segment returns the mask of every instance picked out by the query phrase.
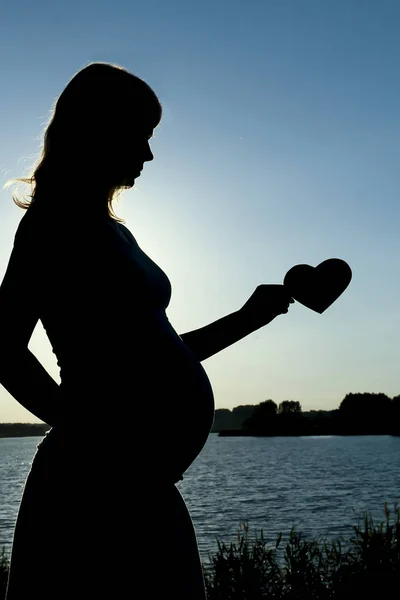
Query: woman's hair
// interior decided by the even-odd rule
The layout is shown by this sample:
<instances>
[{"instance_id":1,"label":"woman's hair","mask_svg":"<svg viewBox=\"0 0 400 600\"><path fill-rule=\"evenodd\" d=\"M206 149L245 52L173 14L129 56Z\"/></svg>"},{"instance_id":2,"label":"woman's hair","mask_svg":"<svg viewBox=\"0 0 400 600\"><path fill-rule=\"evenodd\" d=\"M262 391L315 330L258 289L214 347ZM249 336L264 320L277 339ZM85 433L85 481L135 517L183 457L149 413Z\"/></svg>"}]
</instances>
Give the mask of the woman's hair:
<instances>
[{"instance_id":1,"label":"woman's hair","mask_svg":"<svg viewBox=\"0 0 400 600\"><path fill-rule=\"evenodd\" d=\"M45 128L41 154L30 176L14 180L31 186L30 200L21 201L13 195L13 200L20 208L27 209L35 203L51 204L66 201L62 196L62 187L65 183L69 193L76 187L77 194L82 183L89 182L108 199L107 215L118 220L112 208L112 202L124 187L119 166L120 157L129 152L136 134L143 135L144 128L149 134L160 123L162 110L160 102L151 88L142 80L120 66L101 62L89 64L74 75L52 107L50 118Z\"/></svg>"}]
</instances>

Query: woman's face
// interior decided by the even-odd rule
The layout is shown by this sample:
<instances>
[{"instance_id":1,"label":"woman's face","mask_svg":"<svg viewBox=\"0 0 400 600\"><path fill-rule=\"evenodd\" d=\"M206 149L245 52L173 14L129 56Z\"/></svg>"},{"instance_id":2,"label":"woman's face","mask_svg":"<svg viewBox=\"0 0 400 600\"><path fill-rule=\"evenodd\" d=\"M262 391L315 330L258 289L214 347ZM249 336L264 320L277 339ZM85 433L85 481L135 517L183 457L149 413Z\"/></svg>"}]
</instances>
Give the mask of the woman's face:
<instances>
[{"instance_id":1,"label":"woman's face","mask_svg":"<svg viewBox=\"0 0 400 600\"><path fill-rule=\"evenodd\" d=\"M146 129L142 128L135 131L131 137L127 138L122 151L121 161L120 165L123 181L122 185L128 187L133 187L135 180L139 177L144 166L144 163L153 160L154 157L150 148L150 140L153 134L153 130L148 128Z\"/></svg>"}]
</instances>

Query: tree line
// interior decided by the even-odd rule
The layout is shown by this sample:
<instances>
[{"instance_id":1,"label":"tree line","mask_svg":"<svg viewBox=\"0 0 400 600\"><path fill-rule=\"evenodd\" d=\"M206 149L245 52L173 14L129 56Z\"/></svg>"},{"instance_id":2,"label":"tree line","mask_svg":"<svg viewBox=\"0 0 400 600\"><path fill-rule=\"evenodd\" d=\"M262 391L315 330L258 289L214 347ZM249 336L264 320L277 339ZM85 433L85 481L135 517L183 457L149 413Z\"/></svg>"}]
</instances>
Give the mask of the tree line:
<instances>
[{"instance_id":1,"label":"tree line","mask_svg":"<svg viewBox=\"0 0 400 600\"><path fill-rule=\"evenodd\" d=\"M381 435L400 435L400 394L392 398L382 393L349 393L342 400L337 410L319 410L303 411L300 402L286 400L277 405L271 398L256 405L241 405L231 409L216 409L212 431L225 435ZM0 423L0 437L44 436L50 428L47 424Z\"/></svg>"},{"instance_id":2,"label":"tree line","mask_svg":"<svg viewBox=\"0 0 400 600\"><path fill-rule=\"evenodd\" d=\"M382 393L348 393L341 402L338 409L330 410L313 410L303 412L300 402L296 401L283 401L279 405L270 399L255 405L242 405L231 409L216 409L212 432L217 432L221 435L258 435L263 436L288 435L400 435L400 395L391 398Z\"/></svg>"}]
</instances>

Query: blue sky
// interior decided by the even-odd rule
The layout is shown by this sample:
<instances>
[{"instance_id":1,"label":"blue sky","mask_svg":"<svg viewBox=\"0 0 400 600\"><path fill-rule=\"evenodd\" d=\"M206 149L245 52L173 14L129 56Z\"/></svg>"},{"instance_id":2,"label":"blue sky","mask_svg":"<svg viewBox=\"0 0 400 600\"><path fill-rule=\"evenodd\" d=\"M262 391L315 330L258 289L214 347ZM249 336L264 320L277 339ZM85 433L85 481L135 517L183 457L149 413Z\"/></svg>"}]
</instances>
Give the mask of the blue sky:
<instances>
[{"instance_id":1,"label":"blue sky","mask_svg":"<svg viewBox=\"0 0 400 600\"><path fill-rule=\"evenodd\" d=\"M168 317L179 334L200 327L241 307L259 283L281 283L287 270L299 262L315 265L330 257L344 258L353 268L353 280L345 294L321 316L297 304L271 324L203 363L213 385L217 409L267 400L299 400L305 408L336 408L347 392L381 391L391 396L400 394L399 264L400 260L398 181L400 170L400 4L396 1L341 0L189 1L165 0L49 3L9 0L1 5L0 34L1 93L0 98L0 184L23 174L35 158L51 104L75 72L89 62L98 60L120 64L145 79L155 90L164 106L164 117L151 142L155 160L147 165L135 188L123 195L116 209L143 248L167 273L174 287ZM4 276L16 228L24 212L12 203L10 189L0 191L0 276ZM58 369L42 327L38 324L29 347L58 382ZM2 387L0 391L0 421L35 421ZM115 305L115 317L123 316L123 306Z\"/></svg>"}]
</instances>

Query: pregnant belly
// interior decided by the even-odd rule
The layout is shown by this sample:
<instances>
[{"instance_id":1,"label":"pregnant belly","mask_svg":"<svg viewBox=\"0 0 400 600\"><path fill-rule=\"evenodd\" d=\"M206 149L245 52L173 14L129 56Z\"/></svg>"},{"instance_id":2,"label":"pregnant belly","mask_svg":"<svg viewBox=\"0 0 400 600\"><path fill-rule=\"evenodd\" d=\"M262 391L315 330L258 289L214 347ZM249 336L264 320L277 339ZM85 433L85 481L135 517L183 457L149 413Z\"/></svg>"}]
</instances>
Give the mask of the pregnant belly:
<instances>
[{"instance_id":1,"label":"pregnant belly","mask_svg":"<svg viewBox=\"0 0 400 600\"><path fill-rule=\"evenodd\" d=\"M157 448L160 453L166 452L182 474L197 457L207 440L214 418L214 399L211 384L203 367L178 336L168 338L160 342L147 364L142 366L143 383L138 386L145 413L148 417L149 428L147 432L153 442L153 448ZM135 395L135 385L131 378L128 389Z\"/></svg>"},{"instance_id":2,"label":"pregnant belly","mask_svg":"<svg viewBox=\"0 0 400 600\"><path fill-rule=\"evenodd\" d=\"M163 472L172 469L174 473L183 473L197 457L207 440L214 419L214 399L211 384L201 364L184 344L174 330L153 337L148 336L138 349L137 345L122 349L120 344L117 352L108 354L107 361L92 353L92 365L85 364L85 376L76 377L80 368L65 370L61 385L70 399L78 393L82 400L83 416L95 423L95 430L115 422L115 430L109 435L113 441L111 448L119 448L122 440L126 455L140 456L141 465Z\"/></svg>"}]
</instances>

